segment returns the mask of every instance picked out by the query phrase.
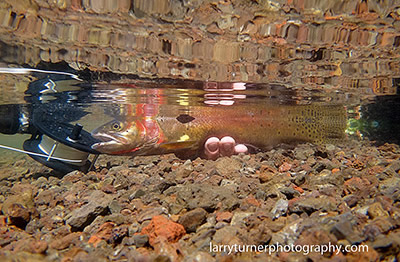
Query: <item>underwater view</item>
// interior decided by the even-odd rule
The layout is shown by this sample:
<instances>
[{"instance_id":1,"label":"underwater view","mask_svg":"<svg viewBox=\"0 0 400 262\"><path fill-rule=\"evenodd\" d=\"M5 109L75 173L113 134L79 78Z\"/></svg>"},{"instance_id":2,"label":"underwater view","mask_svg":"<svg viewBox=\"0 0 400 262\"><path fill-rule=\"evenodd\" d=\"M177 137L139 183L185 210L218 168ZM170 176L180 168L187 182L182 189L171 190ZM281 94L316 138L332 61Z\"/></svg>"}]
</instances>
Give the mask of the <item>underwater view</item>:
<instances>
[{"instance_id":1,"label":"underwater view","mask_svg":"<svg viewBox=\"0 0 400 262\"><path fill-rule=\"evenodd\" d=\"M2 0L0 7L0 261L182 261L189 262L230 261L399 261L400 255L400 1L354 0L224 0L218 1L180 0Z\"/></svg>"}]
</instances>

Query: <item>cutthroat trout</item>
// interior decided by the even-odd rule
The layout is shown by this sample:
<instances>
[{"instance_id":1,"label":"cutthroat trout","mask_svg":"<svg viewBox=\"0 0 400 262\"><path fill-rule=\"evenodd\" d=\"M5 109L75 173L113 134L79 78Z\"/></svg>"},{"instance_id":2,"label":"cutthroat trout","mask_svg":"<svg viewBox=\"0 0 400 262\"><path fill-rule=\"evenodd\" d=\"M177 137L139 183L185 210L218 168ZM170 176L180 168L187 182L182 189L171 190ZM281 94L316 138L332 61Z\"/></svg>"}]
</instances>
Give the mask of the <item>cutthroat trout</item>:
<instances>
[{"instance_id":1,"label":"cutthroat trout","mask_svg":"<svg viewBox=\"0 0 400 262\"><path fill-rule=\"evenodd\" d=\"M149 155L171 153L191 153L193 157L199 155L205 141L210 137L215 136L220 138L224 136L232 136L238 143L249 145L253 148L262 149L268 149L281 143L289 143L310 142L318 144L323 143L333 143L345 138L346 120L346 112L344 107L339 105L298 105L294 106L282 105L255 106L245 105L240 106L216 107L201 106L188 108L184 111L176 110L163 115L161 107L150 114L130 113L103 125L92 131L92 136L102 141L93 145L92 148L102 153L117 155Z\"/></svg>"}]
</instances>

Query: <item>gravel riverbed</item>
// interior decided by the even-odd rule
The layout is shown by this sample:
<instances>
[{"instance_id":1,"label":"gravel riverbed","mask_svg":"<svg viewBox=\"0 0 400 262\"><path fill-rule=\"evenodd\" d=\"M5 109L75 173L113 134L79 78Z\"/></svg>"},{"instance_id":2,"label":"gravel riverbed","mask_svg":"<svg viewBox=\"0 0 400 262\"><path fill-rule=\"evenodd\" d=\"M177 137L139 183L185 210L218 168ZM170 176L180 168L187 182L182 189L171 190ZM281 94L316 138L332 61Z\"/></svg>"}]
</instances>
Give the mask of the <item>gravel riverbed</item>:
<instances>
[{"instance_id":1,"label":"gravel riverbed","mask_svg":"<svg viewBox=\"0 0 400 262\"><path fill-rule=\"evenodd\" d=\"M87 173L75 172L60 176L23 155L4 154L0 164L0 261L234 261L396 261L400 259L400 149L398 145L388 144L376 146L367 141L350 141L343 145L331 145L317 146L309 144L280 148L258 154L223 157L215 161L201 159L181 160L172 155L140 157L119 157L101 156L96 165L96 170ZM337 245L342 249L320 252L323 245ZM281 250L264 249L268 244L275 248L280 246ZM288 247L297 248L297 252L291 252Z\"/></svg>"}]
</instances>

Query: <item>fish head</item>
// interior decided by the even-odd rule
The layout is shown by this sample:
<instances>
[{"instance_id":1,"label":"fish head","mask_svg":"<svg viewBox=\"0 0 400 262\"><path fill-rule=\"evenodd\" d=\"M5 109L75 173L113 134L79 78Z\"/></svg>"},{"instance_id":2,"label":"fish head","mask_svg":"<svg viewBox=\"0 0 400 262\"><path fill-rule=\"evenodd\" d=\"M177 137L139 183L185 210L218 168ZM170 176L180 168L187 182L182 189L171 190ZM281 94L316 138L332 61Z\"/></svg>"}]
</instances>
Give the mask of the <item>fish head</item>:
<instances>
[{"instance_id":1,"label":"fish head","mask_svg":"<svg viewBox=\"0 0 400 262\"><path fill-rule=\"evenodd\" d=\"M138 150L142 147L145 142L145 133L140 129L135 121L130 122L126 121L120 120L115 119L95 129L91 133L92 137L101 141L92 145L92 148L102 153L109 154L119 154L117 155L129 154Z\"/></svg>"}]
</instances>

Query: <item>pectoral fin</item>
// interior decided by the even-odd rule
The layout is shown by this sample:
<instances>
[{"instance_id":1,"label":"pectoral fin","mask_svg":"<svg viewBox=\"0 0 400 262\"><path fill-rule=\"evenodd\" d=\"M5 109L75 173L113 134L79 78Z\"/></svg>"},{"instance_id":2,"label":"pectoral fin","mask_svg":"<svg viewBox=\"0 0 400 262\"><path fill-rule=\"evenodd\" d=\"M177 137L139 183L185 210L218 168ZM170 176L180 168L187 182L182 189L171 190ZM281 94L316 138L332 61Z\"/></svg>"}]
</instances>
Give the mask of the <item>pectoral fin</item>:
<instances>
[{"instance_id":1,"label":"pectoral fin","mask_svg":"<svg viewBox=\"0 0 400 262\"><path fill-rule=\"evenodd\" d=\"M162 148L168 150L174 150L189 149L193 147L196 143L196 141L177 141L179 142L174 142L164 143L160 144L160 148Z\"/></svg>"}]
</instances>

